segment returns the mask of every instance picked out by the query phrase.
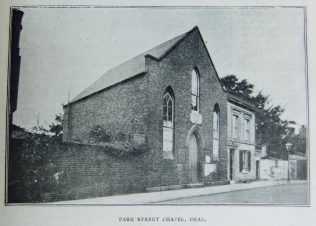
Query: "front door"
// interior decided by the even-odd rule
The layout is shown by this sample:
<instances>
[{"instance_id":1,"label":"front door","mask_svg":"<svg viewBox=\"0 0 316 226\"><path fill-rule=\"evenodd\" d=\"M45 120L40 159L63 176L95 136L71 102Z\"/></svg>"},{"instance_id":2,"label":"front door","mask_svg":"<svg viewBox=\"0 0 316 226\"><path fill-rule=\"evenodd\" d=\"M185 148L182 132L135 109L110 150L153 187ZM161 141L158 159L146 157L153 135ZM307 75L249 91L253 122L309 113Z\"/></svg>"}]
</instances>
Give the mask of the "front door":
<instances>
[{"instance_id":1,"label":"front door","mask_svg":"<svg viewBox=\"0 0 316 226\"><path fill-rule=\"evenodd\" d=\"M198 147L197 140L195 135L191 135L189 145L189 174L190 182L195 183L198 181L197 178L197 173L198 167L197 169L198 155Z\"/></svg>"},{"instance_id":2,"label":"front door","mask_svg":"<svg viewBox=\"0 0 316 226\"><path fill-rule=\"evenodd\" d=\"M260 162L258 159L256 162L256 178L258 181L259 177L260 163Z\"/></svg>"}]
</instances>

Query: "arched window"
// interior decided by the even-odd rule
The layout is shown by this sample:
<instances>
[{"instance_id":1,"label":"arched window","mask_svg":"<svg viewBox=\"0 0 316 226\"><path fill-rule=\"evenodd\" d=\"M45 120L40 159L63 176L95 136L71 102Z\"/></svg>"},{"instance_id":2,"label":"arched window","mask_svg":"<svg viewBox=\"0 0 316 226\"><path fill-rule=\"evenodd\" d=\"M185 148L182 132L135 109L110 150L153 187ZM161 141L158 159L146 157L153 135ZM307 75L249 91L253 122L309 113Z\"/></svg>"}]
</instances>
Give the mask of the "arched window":
<instances>
[{"instance_id":1,"label":"arched window","mask_svg":"<svg viewBox=\"0 0 316 226\"><path fill-rule=\"evenodd\" d=\"M220 113L218 104L215 104L213 112L213 159L216 160L219 158L219 138L220 126L219 115Z\"/></svg>"},{"instance_id":2,"label":"arched window","mask_svg":"<svg viewBox=\"0 0 316 226\"><path fill-rule=\"evenodd\" d=\"M174 101L173 94L172 90L167 90L163 99L163 155L165 159L172 159L173 157L174 141L173 143L174 133Z\"/></svg>"},{"instance_id":3,"label":"arched window","mask_svg":"<svg viewBox=\"0 0 316 226\"><path fill-rule=\"evenodd\" d=\"M199 110L199 76L197 70L194 69L192 72L191 82L192 86L191 93L191 109L198 112Z\"/></svg>"}]
</instances>

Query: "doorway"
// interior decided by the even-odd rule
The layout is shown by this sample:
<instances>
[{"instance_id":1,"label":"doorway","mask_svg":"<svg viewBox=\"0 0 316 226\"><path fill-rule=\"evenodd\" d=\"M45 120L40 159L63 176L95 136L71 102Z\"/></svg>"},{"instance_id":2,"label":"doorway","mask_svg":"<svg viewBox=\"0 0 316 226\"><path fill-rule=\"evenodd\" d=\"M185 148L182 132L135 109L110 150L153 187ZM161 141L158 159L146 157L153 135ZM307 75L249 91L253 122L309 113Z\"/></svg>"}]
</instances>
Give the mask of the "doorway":
<instances>
[{"instance_id":1,"label":"doorway","mask_svg":"<svg viewBox=\"0 0 316 226\"><path fill-rule=\"evenodd\" d=\"M198 171L197 173L198 167L198 145L196 136L193 133L190 138L189 145L189 176L190 182L195 183L199 182L198 181Z\"/></svg>"},{"instance_id":2,"label":"doorway","mask_svg":"<svg viewBox=\"0 0 316 226\"><path fill-rule=\"evenodd\" d=\"M233 163L234 153L234 149L230 149L229 158L229 179L232 180L233 180Z\"/></svg>"},{"instance_id":3,"label":"doorway","mask_svg":"<svg viewBox=\"0 0 316 226\"><path fill-rule=\"evenodd\" d=\"M256 162L256 179L258 180L260 176L260 172L259 174L260 168L260 162L258 159Z\"/></svg>"}]
</instances>

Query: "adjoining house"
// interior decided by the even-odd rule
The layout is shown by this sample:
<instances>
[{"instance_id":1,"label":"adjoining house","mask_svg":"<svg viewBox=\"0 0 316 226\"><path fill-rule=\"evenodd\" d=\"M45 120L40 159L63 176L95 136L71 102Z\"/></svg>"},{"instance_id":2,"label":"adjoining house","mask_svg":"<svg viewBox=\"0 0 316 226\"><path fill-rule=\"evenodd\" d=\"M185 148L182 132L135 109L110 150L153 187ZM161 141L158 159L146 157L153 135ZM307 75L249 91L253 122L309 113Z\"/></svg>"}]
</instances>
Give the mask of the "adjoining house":
<instances>
[{"instance_id":1,"label":"adjoining house","mask_svg":"<svg viewBox=\"0 0 316 226\"><path fill-rule=\"evenodd\" d=\"M255 160L255 112L254 114L255 109L254 105L242 99L236 97L232 95L228 94L227 111L227 146L228 175L228 179L231 181L244 181L253 180L258 178L259 171L260 165L259 167L260 162Z\"/></svg>"}]
</instances>

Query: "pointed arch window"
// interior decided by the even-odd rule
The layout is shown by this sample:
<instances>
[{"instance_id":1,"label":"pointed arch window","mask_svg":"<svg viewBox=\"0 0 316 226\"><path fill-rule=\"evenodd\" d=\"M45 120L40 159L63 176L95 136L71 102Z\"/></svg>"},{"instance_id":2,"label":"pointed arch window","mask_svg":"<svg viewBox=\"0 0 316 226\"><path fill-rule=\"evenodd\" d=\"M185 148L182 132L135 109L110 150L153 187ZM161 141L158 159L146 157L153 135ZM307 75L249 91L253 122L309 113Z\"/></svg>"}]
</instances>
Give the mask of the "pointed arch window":
<instances>
[{"instance_id":1,"label":"pointed arch window","mask_svg":"<svg viewBox=\"0 0 316 226\"><path fill-rule=\"evenodd\" d=\"M165 159L173 159L174 139L174 102L173 93L167 91L164 96L163 101L163 155Z\"/></svg>"},{"instance_id":2,"label":"pointed arch window","mask_svg":"<svg viewBox=\"0 0 316 226\"><path fill-rule=\"evenodd\" d=\"M217 103L214 107L213 114L213 158L214 160L218 160L219 158L219 142L220 124L220 112L218 104Z\"/></svg>"},{"instance_id":3,"label":"pointed arch window","mask_svg":"<svg viewBox=\"0 0 316 226\"><path fill-rule=\"evenodd\" d=\"M192 111L199 111L199 75L196 69L195 68L192 72L191 79L191 85L192 83L191 92L191 107Z\"/></svg>"}]
</instances>

